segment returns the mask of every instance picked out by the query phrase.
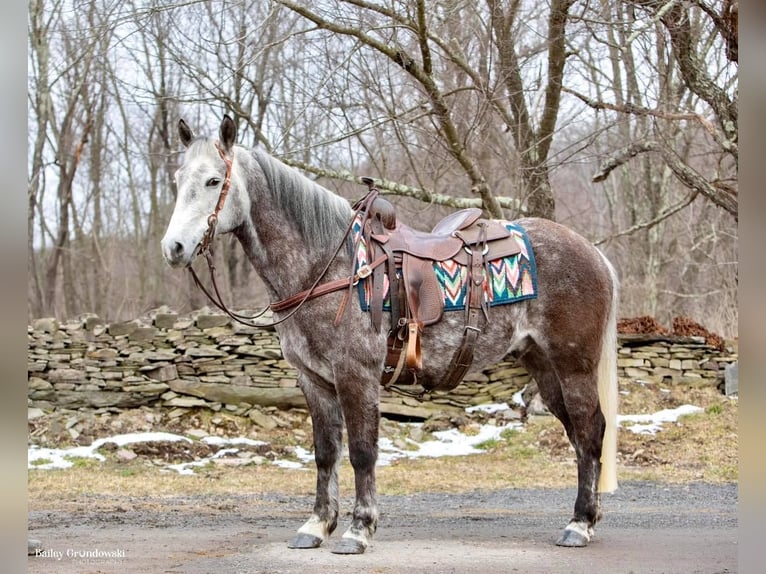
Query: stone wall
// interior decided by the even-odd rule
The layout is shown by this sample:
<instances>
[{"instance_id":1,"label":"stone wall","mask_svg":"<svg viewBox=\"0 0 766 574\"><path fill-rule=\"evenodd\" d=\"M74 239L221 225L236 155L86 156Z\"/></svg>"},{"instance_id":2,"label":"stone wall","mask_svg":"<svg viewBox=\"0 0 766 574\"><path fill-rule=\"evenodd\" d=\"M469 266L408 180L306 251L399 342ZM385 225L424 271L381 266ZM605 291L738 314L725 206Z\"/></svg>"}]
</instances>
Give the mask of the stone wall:
<instances>
[{"instance_id":1,"label":"stone wall","mask_svg":"<svg viewBox=\"0 0 766 574\"><path fill-rule=\"evenodd\" d=\"M28 328L28 405L48 411L60 409L124 409L145 405L165 408L178 417L190 408L203 408L245 414L255 406L286 408L306 406L296 380L297 374L283 358L274 329L253 328L233 323L224 315L202 310L184 317L160 309L136 321L106 325L95 316L87 316L77 321L60 324L54 319L37 319ZM701 337L657 337L642 335L622 335L620 339L618 366L620 378L665 384L722 385L726 365L737 361L736 350L730 347L724 353L707 345ZM462 385L448 393L432 393L426 401L383 391L381 401L383 415L425 418L436 411L461 410L468 406L491 402L507 402L530 381L529 375L511 359L468 377Z\"/></svg>"}]
</instances>

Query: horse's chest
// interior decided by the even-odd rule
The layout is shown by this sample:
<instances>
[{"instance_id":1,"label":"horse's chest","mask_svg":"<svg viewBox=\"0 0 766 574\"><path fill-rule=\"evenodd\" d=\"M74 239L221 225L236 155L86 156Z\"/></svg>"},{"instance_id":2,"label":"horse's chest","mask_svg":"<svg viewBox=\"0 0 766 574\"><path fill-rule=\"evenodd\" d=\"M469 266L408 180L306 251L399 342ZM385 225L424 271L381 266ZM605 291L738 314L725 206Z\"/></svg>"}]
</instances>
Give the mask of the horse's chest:
<instances>
[{"instance_id":1,"label":"horse's chest","mask_svg":"<svg viewBox=\"0 0 766 574\"><path fill-rule=\"evenodd\" d=\"M283 356L291 366L302 372L314 372L325 371L321 374L327 378L330 374L323 365L326 361L317 344L315 337L311 337L300 331L294 330L286 330L280 334L279 338Z\"/></svg>"}]
</instances>

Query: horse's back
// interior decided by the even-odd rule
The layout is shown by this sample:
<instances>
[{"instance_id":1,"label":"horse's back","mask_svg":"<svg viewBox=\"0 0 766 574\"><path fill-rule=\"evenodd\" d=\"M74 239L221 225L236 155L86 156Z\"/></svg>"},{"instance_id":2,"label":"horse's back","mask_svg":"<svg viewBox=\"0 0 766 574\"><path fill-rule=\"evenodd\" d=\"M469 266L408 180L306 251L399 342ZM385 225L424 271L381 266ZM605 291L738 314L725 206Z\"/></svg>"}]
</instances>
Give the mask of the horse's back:
<instances>
[{"instance_id":1,"label":"horse's back","mask_svg":"<svg viewBox=\"0 0 766 574\"><path fill-rule=\"evenodd\" d=\"M546 291L556 293L561 296L568 294L580 298L588 298L601 295L603 291L608 291L611 300L612 278L606 259L587 239L571 229L561 224L541 218L524 218L513 221L527 232L537 264L538 280L545 284Z\"/></svg>"}]
</instances>

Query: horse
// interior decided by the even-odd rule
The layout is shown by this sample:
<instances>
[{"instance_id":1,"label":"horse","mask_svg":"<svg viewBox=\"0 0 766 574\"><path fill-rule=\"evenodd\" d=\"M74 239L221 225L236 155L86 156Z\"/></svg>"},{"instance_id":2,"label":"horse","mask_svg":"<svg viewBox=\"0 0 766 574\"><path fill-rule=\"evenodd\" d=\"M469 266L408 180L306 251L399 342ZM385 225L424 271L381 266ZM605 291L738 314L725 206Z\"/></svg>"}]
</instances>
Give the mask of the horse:
<instances>
[{"instance_id":1,"label":"horse","mask_svg":"<svg viewBox=\"0 0 766 574\"><path fill-rule=\"evenodd\" d=\"M616 490L616 415L617 411L616 324L618 281L614 268L600 251L579 234L550 220L529 217L514 221L527 232L536 259L538 297L492 308L488 319L484 317L470 370L479 370L512 355L534 377L545 405L562 424L576 454L578 485L573 516L556 541L557 546L586 547L602 514L600 493ZM178 133L185 152L176 176L177 199L160 248L170 267L188 268L214 235L233 233L264 283L271 301L283 300L322 281L347 282L353 253L346 234L354 212L348 201L274 158L258 146L249 148L236 143L237 129L234 120L226 114L219 127L218 138L196 136L183 119L178 122ZM331 551L338 554L364 554L377 528L379 513L376 497L376 462L378 453L380 383L391 320L385 312L381 329L375 330L355 291L345 306L342 320L335 320L346 293L339 289L313 298L302 297L298 307L273 313L284 358L298 371L298 382L310 411L317 478L313 512L289 542L288 548L315 548L324 543L337 527L339 514L338 478L344 424L347 432L349 455L355 478L355 500L350 524ZM422 366L418 376L423 385L438 383L448 370L446 359L459 345L464 324L460 313L445 312L442 320L425 328L421 336Z\"/></svg>"}]
</instances>

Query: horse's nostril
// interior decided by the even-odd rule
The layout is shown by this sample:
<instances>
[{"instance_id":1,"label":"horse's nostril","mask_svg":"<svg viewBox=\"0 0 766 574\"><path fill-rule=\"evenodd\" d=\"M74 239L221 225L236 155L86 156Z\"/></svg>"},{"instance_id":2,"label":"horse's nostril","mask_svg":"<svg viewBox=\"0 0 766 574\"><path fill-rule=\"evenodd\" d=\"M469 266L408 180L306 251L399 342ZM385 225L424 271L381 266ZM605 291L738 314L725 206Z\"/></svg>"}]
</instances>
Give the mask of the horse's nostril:
<instances>
[{"instance_id":1,"label":"horse's nostril","mask_svg":"<svg viewBox=\"0 0 766 574\"><path fill-rule=\"evenodd\" d=\"M184 251L184 249L183 245L179 242L175 242L173 245L172 250L172 254L176 257L178 257L182 255Z\"/></svg>"}]
</instances>

